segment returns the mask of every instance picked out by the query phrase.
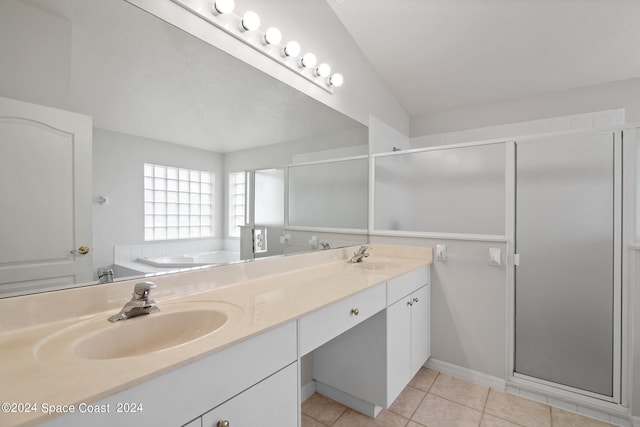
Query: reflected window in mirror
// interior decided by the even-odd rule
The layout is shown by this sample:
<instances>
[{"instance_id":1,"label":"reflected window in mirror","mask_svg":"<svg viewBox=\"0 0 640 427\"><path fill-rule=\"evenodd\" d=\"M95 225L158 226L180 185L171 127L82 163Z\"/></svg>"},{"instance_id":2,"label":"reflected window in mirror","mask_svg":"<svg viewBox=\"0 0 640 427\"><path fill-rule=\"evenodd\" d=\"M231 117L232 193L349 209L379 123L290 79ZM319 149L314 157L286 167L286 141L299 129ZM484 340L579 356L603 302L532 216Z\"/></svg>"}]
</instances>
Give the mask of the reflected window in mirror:
<instances>
[{"instance_id":1,"label":"reflected window in mirror","mask_svg":"<svg viewBox=\"0 0 640 427\"><path fill-rule=\"evenodd\" d=\"M145 241L150 241L209 237L213 236L213 192L214 176L211 172L144 163L144 189Z\"/></svg>"},{"instance_id":2,"label":"reflected window in mirror","mask_svg":"<svg viewBox=\"0 0 640 427\"><path fill-rule=\"evenodd\" d=\"M229 222L228 237L240 237L240 226L245 225L246 221L246 173L244 172L229 173L229 198L228 202L229 210Z\"/></svg>"}]
</instances>

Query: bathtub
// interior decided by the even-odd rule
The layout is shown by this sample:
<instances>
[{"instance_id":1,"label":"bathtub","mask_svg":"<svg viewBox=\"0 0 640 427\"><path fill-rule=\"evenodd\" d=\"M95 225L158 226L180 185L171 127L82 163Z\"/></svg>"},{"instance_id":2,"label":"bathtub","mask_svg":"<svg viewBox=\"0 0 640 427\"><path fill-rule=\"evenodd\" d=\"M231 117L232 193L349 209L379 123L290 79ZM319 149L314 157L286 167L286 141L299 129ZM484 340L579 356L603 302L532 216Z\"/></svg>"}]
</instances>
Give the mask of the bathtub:
<instances>
[{"instance_id":1,"label":"bathtub","mask_svg":"<svg viewBox=\"0 0 640 427\"><path fill-rule=\"evenodd\" d=\"M225 264L232 262L239 261L239 252L226 251L215 251L194 253L179 255L174 255L154 257L144 257L136 259L139 262L156 267L163 268L185 268L201 266Z\"/></svg>"}]
</instances>

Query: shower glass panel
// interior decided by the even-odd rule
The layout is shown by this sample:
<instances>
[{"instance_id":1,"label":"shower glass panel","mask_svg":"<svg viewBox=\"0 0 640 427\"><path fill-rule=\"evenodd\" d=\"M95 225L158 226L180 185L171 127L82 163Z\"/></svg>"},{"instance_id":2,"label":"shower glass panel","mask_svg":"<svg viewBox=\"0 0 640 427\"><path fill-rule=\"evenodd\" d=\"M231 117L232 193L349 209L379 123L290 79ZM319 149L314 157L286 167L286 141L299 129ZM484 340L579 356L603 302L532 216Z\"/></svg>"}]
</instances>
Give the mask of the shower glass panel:
<instances>
[{"instance_id":1,"label":"shower glass panel","mask_svg":"<svg viewBox=\"0 0 640 427\"><path fill-rule=\"evenodd\" d=\"M288 222L289 226L337 228L366 230L368 217L368 158L361 158L310 164L290 166L288 170L289 187Z\"/></svg>"},{"instance_id":2,"label":"shower glass panel","mask_svg":"<svg viewBox=\"0 0 640 427\"><path fill-rule=\"evenodd\" d=\"M414 152L397 153L375 157L374 230L386 230L493 235L505 235L505 143L495 143L475 146L453 147Z\"/></svg>"},{"instance_id":3,"label":"shower glass panel","mask_svg":"<svg viewBox=\"0 0 640 427\"><path fill-rule=\"evenodd\" d=\"M615 198L614 133L597 134L539 139L516 143L516 250L520 259L515 271L515 373L610 397L614 397L614 272L615 234L618 220L614 218Z\"/></svg>"}]
</instances>

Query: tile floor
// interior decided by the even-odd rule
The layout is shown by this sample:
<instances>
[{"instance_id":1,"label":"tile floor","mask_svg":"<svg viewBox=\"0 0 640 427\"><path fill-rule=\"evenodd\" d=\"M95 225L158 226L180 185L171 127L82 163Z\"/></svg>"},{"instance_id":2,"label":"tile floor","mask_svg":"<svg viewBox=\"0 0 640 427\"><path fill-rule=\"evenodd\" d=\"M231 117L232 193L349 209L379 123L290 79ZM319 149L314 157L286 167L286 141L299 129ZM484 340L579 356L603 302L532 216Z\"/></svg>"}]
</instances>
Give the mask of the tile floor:
<instances>
[{"instance_id":1,"label":"tile floor","mask_svg":"<svg viewBox=\"0 0 640 427\"><path fill-rule=\"evenodd\" d=\"M316 393L302 404L302 427L367 427L371 426L394 427L519 427L595 427L612 426L610 424L589 418L564 410L508 393L504 393L452 377L427 368L422 368L388 410L383 410L374 420L350 409L341 404Z\"/></svg>"}]
</instances>

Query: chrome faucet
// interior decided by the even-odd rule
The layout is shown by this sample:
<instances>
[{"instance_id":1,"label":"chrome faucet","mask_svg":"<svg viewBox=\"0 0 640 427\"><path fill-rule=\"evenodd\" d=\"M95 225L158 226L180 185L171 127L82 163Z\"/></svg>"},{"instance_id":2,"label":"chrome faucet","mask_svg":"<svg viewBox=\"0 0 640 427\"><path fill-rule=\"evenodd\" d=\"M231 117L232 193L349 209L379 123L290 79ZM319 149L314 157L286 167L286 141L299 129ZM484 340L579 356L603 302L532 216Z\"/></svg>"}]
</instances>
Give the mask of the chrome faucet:
<instances>
[{"instance_id":1,"label":"chrome faucet","mask_svg":"<svg viewBox=\"0 0 640 427\"><path fill-rule=\"evenodd\" d=\"M156 288L155 284L151 282L142 282L135 285L131 300L125 304L121 311L117 314L109 317L109 321L114 322L160 311L156 305L155 301L149 298L150 290Z\"/></svg>"},{"instance_id":2,"label":"chrome faucet","mask_svg":"<svg viewBox=\"0 0 640 427\"><path fill-rule=\"evenodd\" d=\"M366 251L368 250L368 246L362 245L359 249L353 256L350 260L351 263L357 263L362 262L364 257L368 257L370 254Z\"/></svg>"}]
</instances>

